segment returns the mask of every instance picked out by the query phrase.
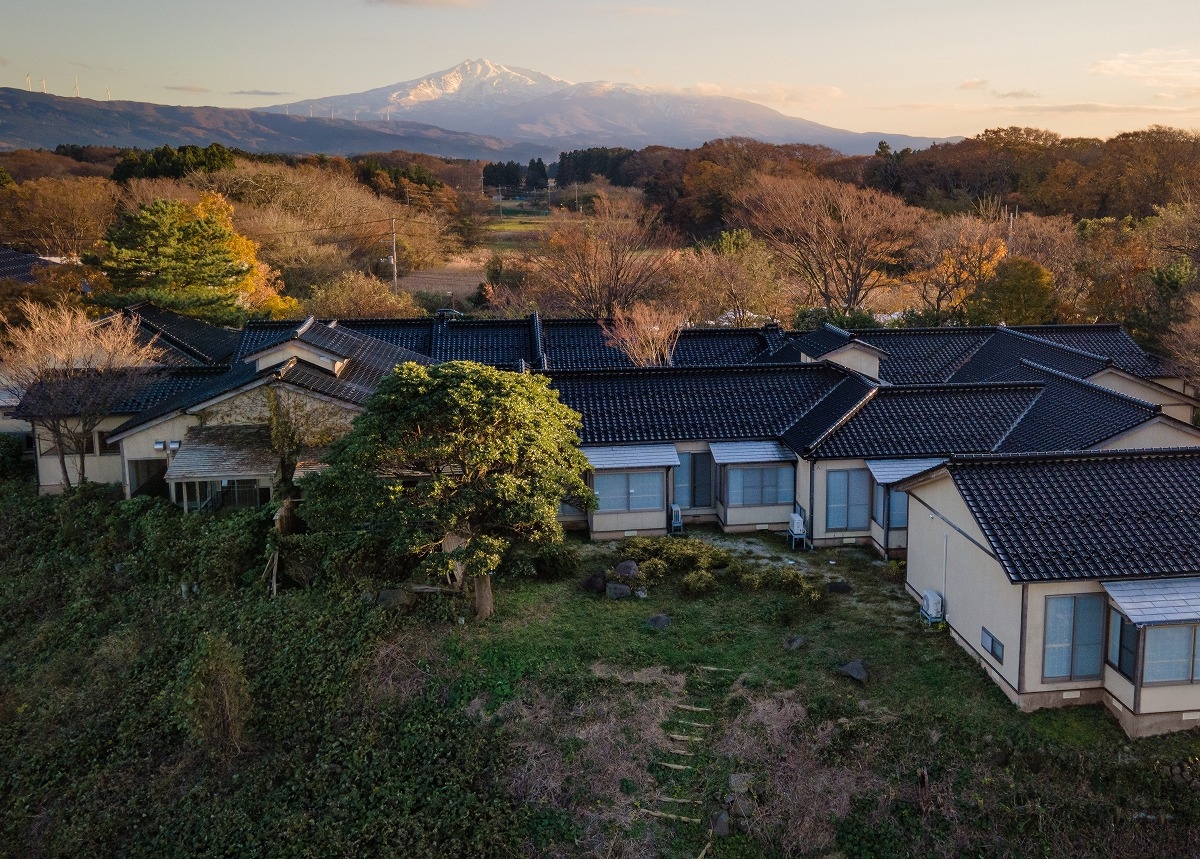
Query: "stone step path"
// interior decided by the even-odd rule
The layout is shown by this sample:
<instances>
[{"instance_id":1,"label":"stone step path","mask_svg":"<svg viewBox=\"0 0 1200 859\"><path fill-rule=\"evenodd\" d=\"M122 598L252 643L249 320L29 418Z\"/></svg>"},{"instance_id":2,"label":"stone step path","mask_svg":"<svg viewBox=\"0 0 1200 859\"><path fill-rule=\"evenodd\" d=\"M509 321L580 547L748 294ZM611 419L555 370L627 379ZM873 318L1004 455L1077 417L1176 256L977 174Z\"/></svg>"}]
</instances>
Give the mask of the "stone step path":
<instances>
[{"instance_id":1,"label":"stone step path","mask_svg":"<svg viewBox=\"0 0 1200 859\"><path fill-rule=\"evenodd\" d=\"M651 766L658 769L656 780L658 784L653 807L640 810L649 817L681 824L704 825L707 830L703 856L711 850L713 834L704 811L705 803L703 782L700 776L706 743L711 740L713 730L722 717L713 708L725 701L729 687L738 674L735 670L706 665L695 665L690 673L685 688L685 700L674 705L673 712L663 723L666 738L671 742L671 746L660 749L661 757Z\"/></svg>"}]
</instances>

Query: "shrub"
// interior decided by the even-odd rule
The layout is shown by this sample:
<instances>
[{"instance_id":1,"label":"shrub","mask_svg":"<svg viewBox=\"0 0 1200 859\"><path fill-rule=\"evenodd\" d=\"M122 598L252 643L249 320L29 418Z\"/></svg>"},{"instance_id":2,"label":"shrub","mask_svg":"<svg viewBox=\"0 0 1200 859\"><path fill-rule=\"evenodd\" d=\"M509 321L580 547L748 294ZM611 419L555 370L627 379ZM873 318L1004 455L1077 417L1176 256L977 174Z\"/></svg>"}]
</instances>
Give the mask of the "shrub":
<instances>
[{"instance_id":1,"label":"shrub","mask_svg":"<svg viewBox=\"0 0 1200 859\"><path fill-rule=\"evenodd\" d=\"M644 579L647 585L656 585L665 581L669 573L667 565L661 558L653 557L639 563L639 572Z\"/></svg>"},{"instance_id":2,"label":"shrub","mask_svg":"<svg viewBox=\"0 0 1200 859\"><path fill-rule=\"evenodd\" d=\"M246 726L250 716L251 698L241 655L224 632L203 634L194 654L184 699L181 704L182 715L194 738L213 756L227 761L247 745Z\"/></svg>"},{"instance_id":3,"label":"shrub","mask_svg":"<svg viewBox=\"0 0 1200 859\"><path fill-rule=\"evenodd\" d=\"M692 571L684 576L679 583L680 588L687 594L693 596L702 596L713 592L719 588L720 584L714 573L710 570L701 568Z\"/></svg>"},{"instance_id":4,"label":"shrub","mask_svg":"<svg viewBox=\"0 0 1200 859\"><path fill-rule=\"evenodd\" d=\"M7 480L19 478L24 472L22 466L22 457L24 449L22 437L11 434L0 434L0 480Z\"/></svg>"},{"instance_id":5,"label":"shrub","mask_svg":"<svg viewBox=\"0 0 1200 859\"><path fill-rule=\"evenodd\" d=\"M578 577L582 570L582 559L578 547L571 543L559 542L543 547L536 555L534 560L537 576L547 580L555 580Z\"/></svg>"}]
</instances>

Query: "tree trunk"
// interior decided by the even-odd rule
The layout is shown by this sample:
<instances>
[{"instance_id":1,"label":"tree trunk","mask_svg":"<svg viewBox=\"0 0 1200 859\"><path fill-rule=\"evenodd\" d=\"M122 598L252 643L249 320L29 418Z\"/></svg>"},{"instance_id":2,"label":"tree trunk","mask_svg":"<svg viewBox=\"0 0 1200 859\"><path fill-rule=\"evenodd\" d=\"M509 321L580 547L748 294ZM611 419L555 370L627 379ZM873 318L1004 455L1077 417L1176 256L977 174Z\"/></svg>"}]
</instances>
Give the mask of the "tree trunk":
<instances>
[{"instance_id":1,"label":"tree trunk","mask_svg":"<svg viewBox=\"0 0 1200 859\"><path fill-rule=\"evenodd\" d=\"M485 620L491 617L494 612L494 602L490 575L481 575L474 578L476 619Z\"/></svg>"},{"instance_id":2,"label":"tree trunk","mask_svg":"<svg viewBox=\"0 0 1200 859\"><path fill-rule=\"evenodd\" d=\"M67 466L64 439L61 433L51 428L47 427L51 437L55 444L57 449L58 459L62 475L64 490L71 488L71 483ZM35 449L35 455L39 455L39 451ZM37 444L35 435L35 445Z\"/></svg>"}]
</instances>

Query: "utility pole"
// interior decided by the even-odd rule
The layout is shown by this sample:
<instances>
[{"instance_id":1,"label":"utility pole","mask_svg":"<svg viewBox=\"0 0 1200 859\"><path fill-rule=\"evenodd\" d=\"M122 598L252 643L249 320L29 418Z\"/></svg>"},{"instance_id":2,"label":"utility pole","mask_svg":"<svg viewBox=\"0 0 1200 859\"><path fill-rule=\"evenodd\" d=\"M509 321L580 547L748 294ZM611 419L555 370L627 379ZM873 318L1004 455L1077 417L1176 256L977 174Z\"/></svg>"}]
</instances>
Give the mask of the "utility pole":
<instances>
[{"instance_id":1,"label":"utility pole","mask_svg":"<svg viewBox=\"0 0 1200 859\"><path fill-rule=\"evenodd\" d=\"M391 252L392 274L392 291L394 295L398 295L398 278L397 255L396 220L393 216L391 220Z\"/></svg>"}]
</instances>

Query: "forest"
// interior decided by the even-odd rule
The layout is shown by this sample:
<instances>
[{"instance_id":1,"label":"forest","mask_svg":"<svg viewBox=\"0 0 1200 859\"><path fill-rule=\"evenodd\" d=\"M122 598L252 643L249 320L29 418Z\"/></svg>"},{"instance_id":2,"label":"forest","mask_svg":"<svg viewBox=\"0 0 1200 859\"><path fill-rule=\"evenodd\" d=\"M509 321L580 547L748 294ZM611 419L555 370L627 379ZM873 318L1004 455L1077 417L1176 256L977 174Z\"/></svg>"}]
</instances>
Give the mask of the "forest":
<instances>
[{"instance_id":1,"label":"forest","mask_svg":"<svg viewBox=\"0 0 1200 859\"><path fill-rule=\"evenodd\" d=\"M590 149L562 153L556 164L482 163L395 152L341 158L250 155L216 146L142 151L64 145L53 151L0 152L0 245L83 264L83 269L49 269L36 285L0 284L0 311L9 316L18 298L78 300L80 279L88 281L86 301L99 309L148 298L222 322L265 316L398 316L430 311L447 297L391 289L393 225L396 275L437 270L467 254L480 273L470 309L475 315L651 316L679 325L780 324L803 327L827 320L853 326L1120 322L1151 349L1170 347L1186 360L1194 337L1200 251L1200 133L1156 126L1103 139L1068 138L1033 128L993 129L956 143L895 151L883 140L873 156L845 157L819 145L772 145L741 137L711 141L698 148ZM219 234L220 258L207 285L225 295L214 311L169 274L146 278L147 263L123 264L130 246L167 227L179 237L175 257L184 261ZM507 212L499 197L527 193L536 228L504 242ZM182 226L210 238L182 239Z\"/></svg>"}]
</instances>

